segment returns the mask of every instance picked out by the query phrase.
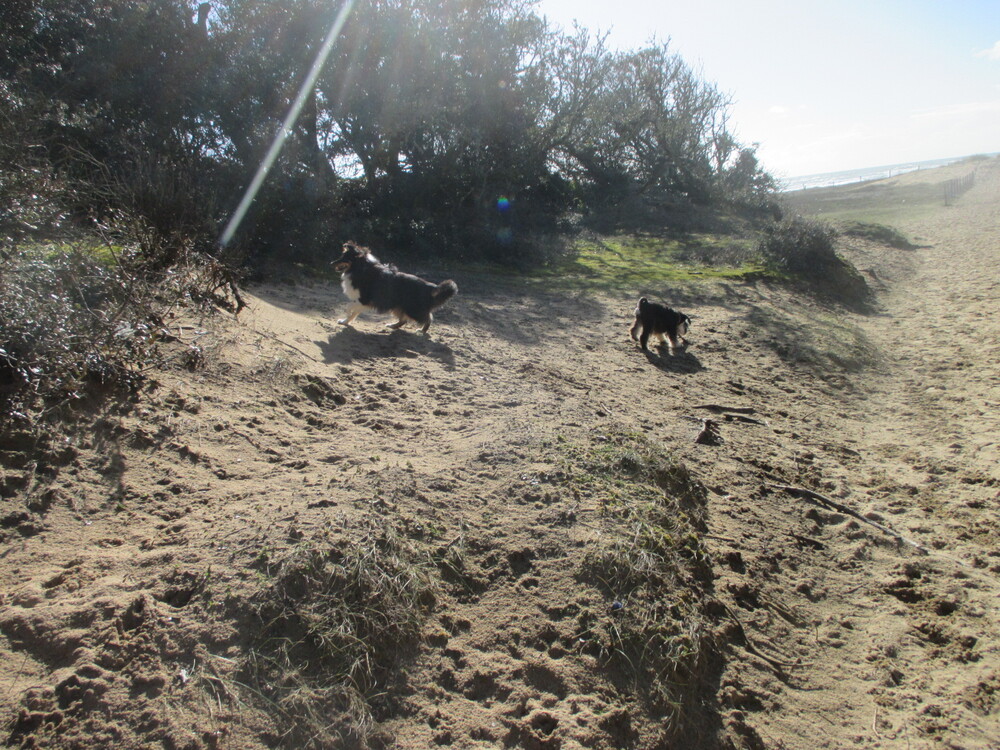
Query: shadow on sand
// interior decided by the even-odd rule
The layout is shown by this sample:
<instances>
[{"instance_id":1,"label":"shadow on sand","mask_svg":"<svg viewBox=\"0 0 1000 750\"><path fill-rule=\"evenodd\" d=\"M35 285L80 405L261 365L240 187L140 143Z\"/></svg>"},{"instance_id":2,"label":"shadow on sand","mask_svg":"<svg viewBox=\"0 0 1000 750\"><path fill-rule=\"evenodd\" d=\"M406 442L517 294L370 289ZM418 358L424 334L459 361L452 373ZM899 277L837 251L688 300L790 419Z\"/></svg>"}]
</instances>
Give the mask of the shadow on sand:
<instances>
[{"instance_id":1,"label":"shadow on sand","mask_svg":"<svg viewBox=\"0 0 1000 750\"><path fill-rule=\"evenodd\" d=\"M454 351L448 346L438 342L429 336L404 330L395 330L384 332L364 332L348 326L344 326L325 341L315 341L326 364L348 364L352 362L390 358L428 356L438 360L449 369L454 369L455 365Z\"/></svg>"},{"instance_id":2,"label":"shadow on sand","mask_svg":"<svg viewBox=\"0 0 1000 750\"><path fill-rule=\"evenodd\" d=\"M662 371L674 374L692 374L704 370L703 366L696 356L689 352L687 346L671 354L666 346L658 346L656 352L649 350L644 353L648 361Z\"/></svg>"}]
</instances>

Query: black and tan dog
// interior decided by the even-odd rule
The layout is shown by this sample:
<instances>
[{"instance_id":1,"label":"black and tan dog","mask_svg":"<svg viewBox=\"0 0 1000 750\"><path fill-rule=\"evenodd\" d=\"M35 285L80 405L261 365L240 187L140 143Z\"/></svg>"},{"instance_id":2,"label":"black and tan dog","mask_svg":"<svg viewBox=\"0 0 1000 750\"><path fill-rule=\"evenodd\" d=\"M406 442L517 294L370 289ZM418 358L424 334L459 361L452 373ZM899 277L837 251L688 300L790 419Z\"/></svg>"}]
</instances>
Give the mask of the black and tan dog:
<instances>
[{"instance_id":1,"label":"black and tan dog","mask_svg":"<svg viewBox=\"0 0 1000 750\"><path fill-rule=\"evenodd\" d=\"M657 336L662 343L665 336L671 354L675 348L687 345L684 335L688 332L690 325L690 318L686 315L661 304L651 302L645 297L641 297L634 311L635 319L630 329L631 339L639 341L643 350L648 351L647 344L651 335ZM636 336L641 326L641 334Z\"/></svg>"},{"instance_id":2,"label":"black and tan dog","mask_svg":"<svg viewBox=\"0 0 1000 750\"><path fill-rule=\"evenodd\" d=\"M392 313L398 321L387 326L394 329L401 328L409 319L422 327L422 331L426 334L432 321L432 311L456 294L458 290L454 281L448 280L436 285L414 275L401 272L394 266L382 263L375 258L368 249L353 242L343 244L343 254L333 262L334 269L342 274L342 288L353 304L349 306L345 317L337 322L349 326L364 309Z\"/></svg>"}]
</instances>

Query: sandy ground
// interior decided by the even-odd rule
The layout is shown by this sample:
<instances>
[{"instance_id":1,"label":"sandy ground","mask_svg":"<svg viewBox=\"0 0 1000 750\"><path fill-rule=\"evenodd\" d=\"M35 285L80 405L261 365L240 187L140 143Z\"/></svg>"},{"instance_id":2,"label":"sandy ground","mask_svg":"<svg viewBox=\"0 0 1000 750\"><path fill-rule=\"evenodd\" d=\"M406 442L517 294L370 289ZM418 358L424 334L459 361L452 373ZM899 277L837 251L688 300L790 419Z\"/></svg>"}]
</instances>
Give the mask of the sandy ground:
<instances>
[{"instance_id":1,"label":"sandy ground","mask_svg":"<svg viewBox=\"0 0 1000 750\"><path fill-rule=\"evenodd\" d=\"M697 590L721 605L715 609L717 657L704 664L683 732L685 746L707 748L1000 748L999 498L1000 494L1000 322L1000 162L980 165L975 187L951 205L898 225L921 246L903 251L854 240L846 251L878 289L878 311L868 315L832 311L763 284L717 284L614 295L530 289L484 276L457 276L461 294L440 312L429 336L388 331L369 313L348 329L333 322L346 302L337 285L257 287L237 326L212 317L178 330L204 357L160 372L143 400L45 445L17 434L0 445L0 710L9 747L275 747L293 715L257 693L240 672L254 638L246 609L266 586L266 562L331 538L361 542L372 525L399 528L421 545L461 551L461 576L444 576L418 643L405 653L391 700L380 702L368 742L374 747L654 748L670 746L663 715L605 670L600 654L581 647L580 621L612 617L613 602L580 575L587 555L610 543L598 496L572 491L573 446L592 446L623 430L640 433L685 466L704 492L703 542L712 556L712 577ZM695 317L687 352L646 356L627 338L631 310L639 293L670 301ZM721 445L693 442L710 404L751 411L754 421L720 420ZM774 486L804 487L857 513L859 517ZM941 180L941 174L915 173L892 182Z\"/></svg>"}]
</instances>

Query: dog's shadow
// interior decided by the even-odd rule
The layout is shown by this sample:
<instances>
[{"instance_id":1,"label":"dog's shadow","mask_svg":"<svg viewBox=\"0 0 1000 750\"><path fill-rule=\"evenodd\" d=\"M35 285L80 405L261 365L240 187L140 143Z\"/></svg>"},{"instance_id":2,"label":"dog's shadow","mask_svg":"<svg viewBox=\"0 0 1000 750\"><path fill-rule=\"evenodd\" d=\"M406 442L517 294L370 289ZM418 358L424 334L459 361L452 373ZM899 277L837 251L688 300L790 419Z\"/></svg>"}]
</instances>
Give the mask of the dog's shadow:
<instances>
[{"instance_id":1,"label":"dog's shadow","mask_svg":"<svg viewBox=\"0 0 1000 750\"><path fill-rule=\"evenodd\" d=\"M704 370L704 367L696 356L689 351L689 347L684 347L670 354L668 347L662 346L655 351L647 349L644 353L648 361L662 371L670 373L692 374Z\"/></svg>"},{"instance_id":2,"label":"dog's shadow","mask_svg":"<svg viewBox=\"0 0 1000 750\"><path fill-rule=\"evenodd\" d=\"M371 332L361 331L350 326L343 326L329 336L327 340L315 342L321 352L326 364L348 364L355 361L364 361L385 358L411 358L421 356L429 356L439 360L447 369L455 369L455 355L450 347L424 334L403 330Z\"/></svg>"}]
</instances>

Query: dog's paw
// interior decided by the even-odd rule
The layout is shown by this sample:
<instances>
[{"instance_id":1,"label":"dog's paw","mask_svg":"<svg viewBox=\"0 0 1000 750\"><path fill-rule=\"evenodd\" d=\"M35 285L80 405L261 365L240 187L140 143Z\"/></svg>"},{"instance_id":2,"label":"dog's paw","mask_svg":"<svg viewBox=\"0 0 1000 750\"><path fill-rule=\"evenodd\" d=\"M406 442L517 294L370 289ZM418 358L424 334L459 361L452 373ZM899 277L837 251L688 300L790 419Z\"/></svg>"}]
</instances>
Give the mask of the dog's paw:
<instances>
[{"instance_id":1,"label":"dog's paw","mask_svg":"<svg viewBox=\"0 0 1000 750\"><path fill-rule=\"evenodd\" d=\"M345 318L337 320L337 323L343 325L347 326L350 325L350 320L349 322L347 318Z\"/></svg>"}]
</instances>

